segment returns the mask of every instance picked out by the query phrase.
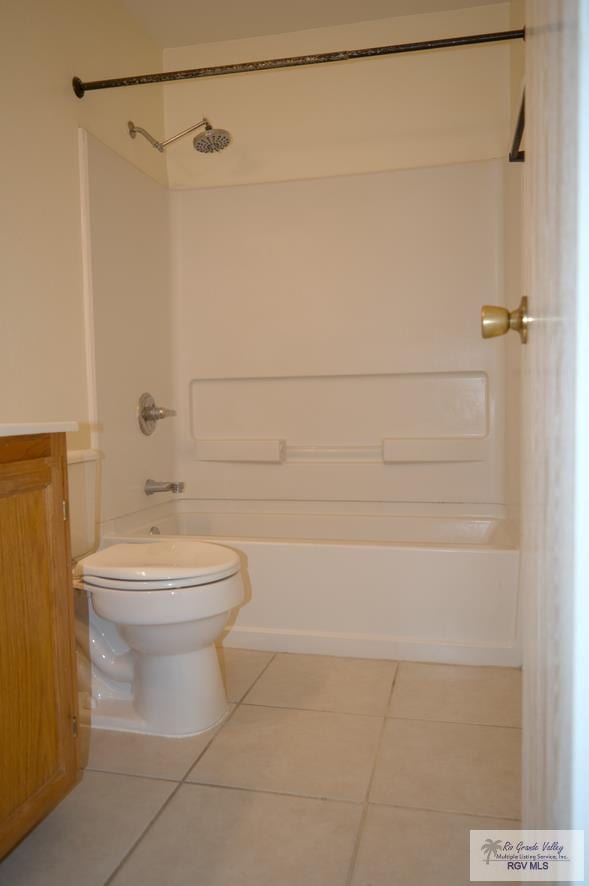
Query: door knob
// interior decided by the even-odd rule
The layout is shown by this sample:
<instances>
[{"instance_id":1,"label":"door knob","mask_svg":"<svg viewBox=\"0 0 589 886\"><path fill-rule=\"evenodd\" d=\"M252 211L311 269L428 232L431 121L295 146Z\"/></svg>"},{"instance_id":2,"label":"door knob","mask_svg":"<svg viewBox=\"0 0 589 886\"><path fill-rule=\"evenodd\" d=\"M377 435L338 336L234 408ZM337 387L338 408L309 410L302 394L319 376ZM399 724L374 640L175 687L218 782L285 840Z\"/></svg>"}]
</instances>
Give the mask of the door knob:
<instances>
[{"instance_id":1,"label":"door knob","mask_svg":"<svg viewBox=\"0 0 589 886\"><path fill-rule=\"evenodd\" d=\"M510 329L519 333L521 341L524 345L527 341L527 329L529 318L527 313L528 309L528 297L523 296L518 307L510 312L505 308L492 305L484 305L481 310L481 329L482 337L486 339L506 334Z\"/></svg>"}]
</instances>

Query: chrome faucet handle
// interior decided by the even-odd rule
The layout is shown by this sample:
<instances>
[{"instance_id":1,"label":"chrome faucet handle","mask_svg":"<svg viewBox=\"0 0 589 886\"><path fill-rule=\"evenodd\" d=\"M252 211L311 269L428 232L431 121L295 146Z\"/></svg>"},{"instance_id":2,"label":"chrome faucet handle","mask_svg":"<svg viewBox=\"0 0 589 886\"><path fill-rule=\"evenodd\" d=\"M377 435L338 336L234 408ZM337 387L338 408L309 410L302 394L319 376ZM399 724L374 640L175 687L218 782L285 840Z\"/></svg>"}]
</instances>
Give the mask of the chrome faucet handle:
<instances>
[{"instance_id":1,"label":"chrome faucet handle","mask_svg":"<svg viewBox=\"0 0 589 886\"><path fill-rule=\"evenodd\" d=\"M141 395L138 402L137 411L137 415L139 426L143 434L150 435L155 431L157 421L167 417L177 415L175 410L157 406L152 395L146 392Z\"/></svg>"},{"instance_id":2,"label":"chrome faucet handle","mask_svg":"<svg viewBox=\"0 0 589 886\"><path fill-rule=\"evenodd\" d=\"M176 410L162 407L157 407L155 406L151 409L146 409L144 414L149 418L154 418L156 421L160 419L172 416L176 416Z\"/></svg>"}]
</instances>

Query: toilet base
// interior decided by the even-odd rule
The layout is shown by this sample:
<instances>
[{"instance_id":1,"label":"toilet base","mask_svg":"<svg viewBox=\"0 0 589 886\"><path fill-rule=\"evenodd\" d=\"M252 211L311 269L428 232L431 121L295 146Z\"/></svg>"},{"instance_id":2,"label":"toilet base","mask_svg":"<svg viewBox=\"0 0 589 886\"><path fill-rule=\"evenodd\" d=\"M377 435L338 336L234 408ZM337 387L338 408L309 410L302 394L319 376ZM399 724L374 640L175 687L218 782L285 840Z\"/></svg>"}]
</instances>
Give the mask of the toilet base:
<instances>
[{"instance_id":1,"label":"toilet base","mask_svg":"<svg viewBox=\"0 0 589 886\"><path fill-rule=\"evenodd\" d=\"M214 642L221 633L228 617L227 611L194 621L159 625L117 625L97 615L90 600L88 623L78 626L78 672L80 691L80 718L95 728L171 737L193 736L205 732L220 723L230 710L223 681L218 654Z\"/></svg>"},{"instance_id":2,"label":"toilet base","mask_svg":"<svg viewBox=\"0 0 589 886\"><path fill-rule=\"evenodd\" d=\"M80 718L82 723L90 725L94 729L127 732L181 739L201 734L213 728L223 722L231 711L231 705L227 704L226 708L216 720L208 725L193 732L177 733L172 734L154 730L135 710L132 699L128 700L114 699L101 699L95 702L94 706L90 709L84 707L82 702L87 699L80 698Z\"/></svg>"},{"instance_id":3,"label":"toilet base","mask_svg":"<svg viewBox=\"0 0 589 886\"><path fill-rule=\"evenodd\" d=\"M167 654L136 654L134 665L133 696L134 708L150 727L151 731L160 734L197 734L216 724L226 711L228 704L217 652L213 644L201 648L173 655ZM214 628L210 636L218 634L218 623L224 624L225 614L210 621ZM129 628L125 628L125 637L129 632Z\"/></svg>"}]
</instances>

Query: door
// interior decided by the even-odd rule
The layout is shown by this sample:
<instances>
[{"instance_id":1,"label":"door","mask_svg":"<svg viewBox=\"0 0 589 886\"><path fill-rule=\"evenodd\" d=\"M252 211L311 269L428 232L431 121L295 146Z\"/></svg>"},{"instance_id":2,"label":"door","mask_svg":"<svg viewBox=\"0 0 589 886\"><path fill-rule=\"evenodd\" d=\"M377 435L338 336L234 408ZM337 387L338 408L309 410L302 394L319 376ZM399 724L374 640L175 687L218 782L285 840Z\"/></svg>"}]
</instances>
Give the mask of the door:
<instances>
[{"instance_id":1,"label":"door","mask_svg":"<svg viewBox=\"0 0 589 886\"><path fill-rule=\"evenodd\" d=\"M70 558L67 526L65 449L64 434L1 438L0 443L0 858L64 796L77 779L76 728L76 703Z\"/></svg>"},{"instance_id":2,"label":"door","mask_svg":"<svg viewBox=\"0 0 589 886\"><path fill-rule=\"evenodd\" d=\"M588 0L528 0L526 10L526 69L525 262L531 319L528 342L523 351L523 405L522 574L524 657L524 828L589 828L589 734L588 730L589 642L589 289L589 12Z\"/></svg>"}]
</instances>

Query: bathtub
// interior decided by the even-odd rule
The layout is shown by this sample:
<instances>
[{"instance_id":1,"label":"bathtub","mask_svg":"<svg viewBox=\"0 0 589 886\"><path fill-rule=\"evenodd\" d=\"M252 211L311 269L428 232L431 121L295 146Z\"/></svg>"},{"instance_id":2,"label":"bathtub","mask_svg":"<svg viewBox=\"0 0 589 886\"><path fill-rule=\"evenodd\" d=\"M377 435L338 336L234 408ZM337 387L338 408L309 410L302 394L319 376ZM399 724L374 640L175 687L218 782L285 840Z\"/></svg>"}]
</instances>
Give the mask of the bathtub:
<instances>
[{"instance_id":1,"label":"bathtub","mask_svg":"<svg viewBox=\"0 0 589 886\"><path fill-rule=\"evenodd\" d=\"M185 500L175 509L162 506L118 525L111 524L103 538L103 544L180 536L215 542L235 549L242 557L248 598L232 620L224 640L225 645L244 648L363 657L485 665L517 666L521 663L518 624L518 583L519 553L511 539L506 520L482 515L275 513L198 510Z\"/></svg>"}]
</instances>

